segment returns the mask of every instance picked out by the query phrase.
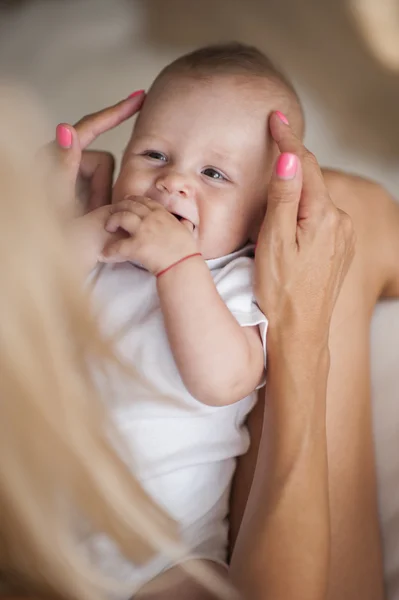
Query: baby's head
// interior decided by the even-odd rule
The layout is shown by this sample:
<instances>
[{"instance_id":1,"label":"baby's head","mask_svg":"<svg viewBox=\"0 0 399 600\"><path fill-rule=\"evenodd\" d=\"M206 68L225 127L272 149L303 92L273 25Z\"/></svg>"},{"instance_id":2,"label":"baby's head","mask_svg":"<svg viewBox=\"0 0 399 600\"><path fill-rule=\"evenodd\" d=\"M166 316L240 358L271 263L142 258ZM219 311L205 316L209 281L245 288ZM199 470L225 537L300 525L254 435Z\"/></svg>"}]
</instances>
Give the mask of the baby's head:
<instances>
[{"instance_id":1,"label":"baby's head","mask_svg":"<svg viewBox=\"0 0 399 600\"><path fill-rule=\"evenodd\" d=\"M254 48L235 43L229 45L206 47L178 59L165 68L156 79L148 93L123 158L121 171L114 187L113 201L117 202L128 196L145 196L160 202L171 213L191 221L194 226L193 233L205 258L214 258L228 254L244 245L257 230L265 208L268 182L277 151L268 134L268 117L273 110L279 110L286 114L297 135L303 135L303 115L297 95L291 85L266 56Z\"/></svg>"}]
</instances>

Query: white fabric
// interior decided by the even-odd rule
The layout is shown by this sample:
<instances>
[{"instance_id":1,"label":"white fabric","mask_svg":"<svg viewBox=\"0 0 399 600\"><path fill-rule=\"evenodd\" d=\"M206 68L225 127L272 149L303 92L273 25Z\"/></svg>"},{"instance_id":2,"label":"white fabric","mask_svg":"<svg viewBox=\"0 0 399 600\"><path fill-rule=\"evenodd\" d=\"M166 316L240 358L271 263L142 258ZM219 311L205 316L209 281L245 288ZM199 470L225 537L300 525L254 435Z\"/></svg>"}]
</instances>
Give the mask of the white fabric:
<instances>
[{"instance_id":1,"label":"white fabric","mask_svg":"<svg viewBox=\"0 0 399 600\"><path fill-rule=\"evenodd\" d=\"M226 521L230 489L237 457L248 450L249 438L244 422L255 401L256 393L232 405L220 408L203 405L192 397L183 384L169 347L156 287L156 278L145 270L130 263L117 265L103 265L92 281L95 304L101 306L101 322L108 333L117 335L117 350L121 359L137 371L137 378L132 380L119 374L111 379L107 391L113 415L131 453L131 467L150 495L180 523L182 535L190 554L218 561L225 561L228 529ZM265 351L267 320L254 301L252 291L253 261L249 255L251 247L228 256L208 262L217 289L229 309L242 326L260 326ZM118 561L103 540L102 565L105 571L121 578L130 577L134 583L141 583L167 566L167 562L155 561L154 566L143 570L118 566Z\"/></svg>"}]
</instances>

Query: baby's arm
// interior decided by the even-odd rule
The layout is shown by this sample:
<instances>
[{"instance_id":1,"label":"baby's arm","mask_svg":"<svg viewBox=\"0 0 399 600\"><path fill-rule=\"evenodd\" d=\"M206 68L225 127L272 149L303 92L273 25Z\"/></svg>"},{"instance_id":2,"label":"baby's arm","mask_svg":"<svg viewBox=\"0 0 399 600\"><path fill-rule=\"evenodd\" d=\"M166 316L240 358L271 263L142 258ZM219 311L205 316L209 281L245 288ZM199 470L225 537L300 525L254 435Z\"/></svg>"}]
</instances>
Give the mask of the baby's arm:
<instances>
[{"instance_id":1,"label":"baby's arm","mask_svg":"<svg viewBox=\"0 0 399 600\"><path fill-rule=\"evenodd\" d=\"M167 333L170 345L181 376L187 388L194 397L205 404L219 406L231 404L243 398L253 391L260 384L264 371L264 352L258 327L242 327L231 313L220 296L208 267L202 257L198 256L183 262L169 270L158 278L157 285Z\"/></svg>"},{"instance_id":2,"label":"baby's arm","mask_svg":"<svg viewBox=\"0 0 399 600\"><path fill-rule=\"evenodd\" d=\"M203 403L216 406L231 404L247 396L261 383L264 367L264 352L259 332L253 327L242 327L225 304L221 297L206 263L200 255L191 256L199 251L193 235L192 225L183 225L159 203L147 198L126 198L111 208L112 215L106 225L107 232L116 233L119 229L130 235L127 239L108 245L102 258L103 262L123 262L127 260L134 260L139 262L154 275L158 275L157 285L167 333L172 352L185 385L193 396ZM250 278L245 281L245 288L250 287Z\"/></svg>"}]
</instances>

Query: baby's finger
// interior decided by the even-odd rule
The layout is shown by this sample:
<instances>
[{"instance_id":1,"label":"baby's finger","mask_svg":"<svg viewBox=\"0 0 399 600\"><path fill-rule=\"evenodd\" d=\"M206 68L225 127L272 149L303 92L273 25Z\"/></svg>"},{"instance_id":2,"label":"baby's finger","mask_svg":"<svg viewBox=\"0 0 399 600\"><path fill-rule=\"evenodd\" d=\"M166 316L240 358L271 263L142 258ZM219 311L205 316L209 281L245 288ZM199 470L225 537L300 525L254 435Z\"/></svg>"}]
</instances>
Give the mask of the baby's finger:
<instances>
[{"instance_id":1,"label":"baby's finger","mask_svg":"<svg viewBox=\"0 0 399 600\"><path fill-rule=\"evenodd\" d=\"M117 263L126 262L127 260L131 260L134 242L131 238L127 238L115 242L110 244L104 248L102 253L99 259L100 262L109 263Z\"/></svg>"},{"instance_id":2,"label":"baby's finger","mask_svg":"<svg viewBox=\"0 0 399 600\"><path fill-rule=\"evenodd\" d=\"M180 223L184 226L185 226L192 234L194 230L194 226L192 222L184 218L183 217L180 221Z\"/></svg>"},{"instance_id":3,"label":"baby's finger","mask_svg":"<svg viewBox=\"0 0 399 600\"><path fill-rule=\"evenodd\" d=\"M128 210L122 210L111 215L107 221L105 226L105 230L110 233L115 233L118 229L122 229L131 235L135 235L141 223L141 218L136 214Z\"/></svg>"},{"instance_id":4,"label":"baby's finger","mask_svg":"<svg viewBox=\"0 0 399 600\"><path fill-rule=\"evenodd\" d=\"M135 197L135 202L145 207L149 210L151 211L158 210L166 210L164 206L161 203L151 199L152 198L144 197Z\"/></svg>"},{"instance_id":5,"label":"baby's finger","mask_svg":"<svg viewBox=\"0 0 399 600\"><path fill-rule=\"evenodd\" d=\"M268 190L268 198L266 215L261 230L258 241L259 246L264 240L266 244L273 238L276 242L276 248L292 247L296 243L298 210L301 196L302 182L302 175L301 164L296 154L284 153L278 157L271 179Z\"/></svg>"},{"instance_id":6,"label":"baby's finger","mask_svg":"<svg viewBox=\"0 0 399 600\"><path fill-rule=\"evenodd\" d=\"M95 113L85 116L74 125L79 138L81 148L84 149L101 134L115 127L139 111L143 103L145 96L144 90L139 90L120 102Z\"/></svg>"},{"instance_id":7,"label":"baby's finger","mask_svg":"<svg viewBox=\"0 0 399 600\"><path fill-rule=\"evenodd\" d=\"M116 213L122 211L128 211L132 212L136 214L142 218L144 218L150 214L151 210L146 204L142 203L140 197L130 196L132 197L127 197L123 200L111 206L111 213Z\"/></svg>"}]
</instances>

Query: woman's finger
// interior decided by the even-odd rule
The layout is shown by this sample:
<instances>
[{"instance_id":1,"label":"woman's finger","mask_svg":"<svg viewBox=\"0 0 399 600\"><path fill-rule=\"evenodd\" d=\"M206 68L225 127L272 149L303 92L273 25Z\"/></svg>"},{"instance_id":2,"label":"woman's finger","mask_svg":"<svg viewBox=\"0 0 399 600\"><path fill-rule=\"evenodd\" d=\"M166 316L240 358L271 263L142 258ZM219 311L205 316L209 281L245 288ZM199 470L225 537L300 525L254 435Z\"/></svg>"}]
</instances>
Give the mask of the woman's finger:
<instances>
[{"instance_id":1,"label":"woman's finger","mask_svg":"<svg viewBox=\"0 0 399 600\"><path fill-rule=\"evenodd\" d=\"M114 166L113 158L109 154L103 153L82 154L82 150L86 148L98 135L116 126L136 113L140 108L145 97L144 91L140 90L113 106L87 116L80 120L74 127L66 123L59 124L56 129L56 142L48 146L51 152L55 152L57 169L57 195L61 197L60 201L65 208L70 211L76 208L76 204L70 201L76 197L78 191L82 196L85 192L89 199L87 203L89 209L97 208L109 202L111 197L112 178ZM77 190L77 184L81 187ZM84 188L87 182L86 191Z\"/></svg>"},{"instance_id":2,"label":"woman's finger","mask_svg":"<svg viewBox=\"0 0 399 600\"><path fill-rule=\"evenodd\" d=\"M268 238L271 234L280 247L296 244L298 209L301 197L302 183L302 173L301 164L297 156L291 153L283 153L277 159L273 173L268 188L268 198L266 215L262 227L258 243L260 244L263 238Z\"/></svg>"},{"instance_id":3,"label":"woman's finger","mask_svg":"<svg viewBox=\"0 0 399 600\"><path fill-rule=\"evenodd\" d=\"M113 174L115 166L115 161L112 153L101 151L85 150L82 154L78 183L79 188L78 193L85 201L84 203L89 211L108 204L111 202L112 190Z\"/></svg>"},{"instance_id":4,"label":"woman's finger","mask_svg":"<svg viewBox=\"0 0 399 600\"><path fill-rule=\"evenodd\" d=\"M294 133L290 126L287 118L279 111L275 111L270 115L269 122L269 126L271 134L278 147L281 152L291 152L296 154L302 158L302 156L307 150L303 143Z\"/></svg>"},{"instance_id":5,"label":"woman's finger","mask_svg":"<svg viewBox=\"0 0 399 600\"><path fill-rule=\"evenodd\" d=\"M281 153L293 153L297 155L301 162L303 174L303 192L299 209L299 219L308 219L323 212L325 204L329 204L331 201L327 194L324 179L318 162L314 155L308 150L294 133L288 123L288 120L279 111L275 111L270 118L269 123L271 134Z\"/></svg>"},{"instance_id":6,"label":"woman's finger","mask_svg":"<svg viewBox=\"0 0 399 600\"><path fill-rule=\"evenodd\" d=\"M92 114L86 116L76 123L74 127L78 135L81 149L84 149L91 143L101 134L115 127L138 112L142 106L145 96L144 90L139 90L120 102L112 106Z\"/></svg>"},{"instance_id":7,"label":"woman's finger","mask_svg":"<svg viewBox=\"0 0 399 600\"><path fill-rule=\"evenodd\" d=\"M57 161L57 170L56 168L58 195L63 207L68 210L75 208L75 204L71 204L71 199L76 198L76 182L80 167L82 154L78 137L76 132L73 127L64 123L60 123L56 129L56 140L55 149Z\"/></svg>"}]
</instances>

